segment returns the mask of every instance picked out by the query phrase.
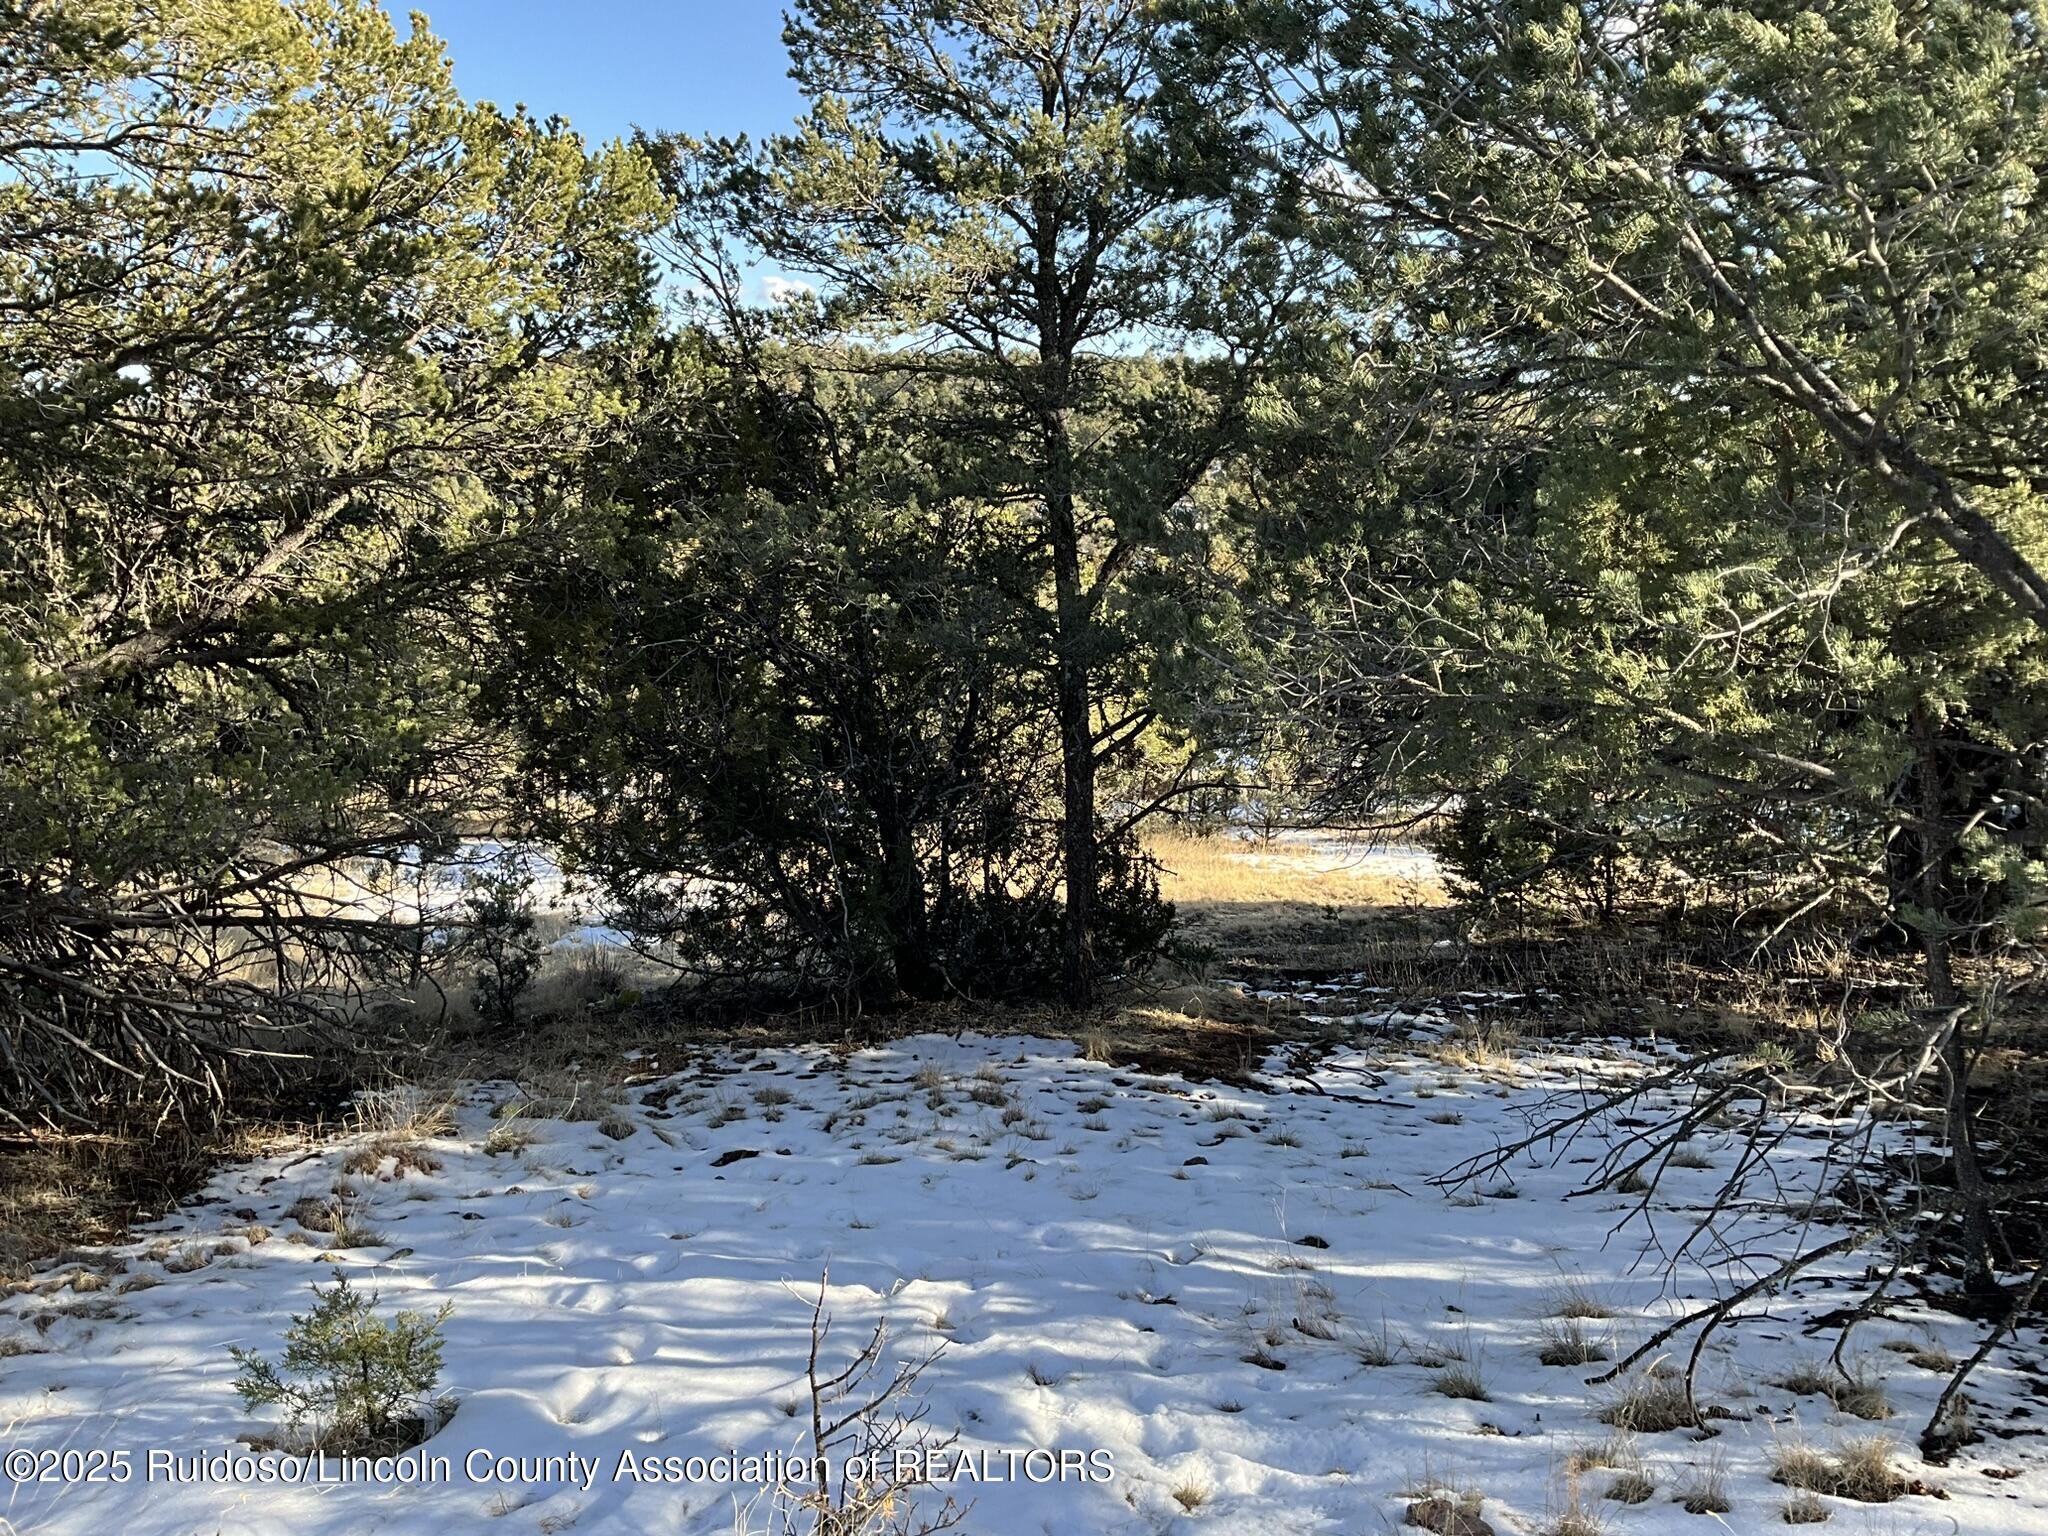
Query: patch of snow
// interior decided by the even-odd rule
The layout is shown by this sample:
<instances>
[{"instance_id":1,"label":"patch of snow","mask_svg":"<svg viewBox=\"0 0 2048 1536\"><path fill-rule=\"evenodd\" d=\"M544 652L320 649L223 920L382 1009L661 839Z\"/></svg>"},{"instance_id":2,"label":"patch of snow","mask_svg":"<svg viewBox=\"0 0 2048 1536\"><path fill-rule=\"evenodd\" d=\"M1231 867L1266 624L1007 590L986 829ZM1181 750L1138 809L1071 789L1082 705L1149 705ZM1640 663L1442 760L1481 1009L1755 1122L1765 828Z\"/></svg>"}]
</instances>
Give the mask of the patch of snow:
<instances>
[{"instance_id":1,"label":"patch of snow","mask_svg":"<svg viewBox=\"0 0 2048 1536\"><path fill-rule=\"evenodd\" d=\"M1537 1351L1561 1287L1579 1286L1617 1314L1586 1326L1619 1352L1697 1301L1744 1285L1793 1243L1835 1233L1797 1209L1831 1189L1850 1127L1819 1122L1781 1143L1706 1243L1677 1248L1716 1190L1734 1148L1704 1141L1713 1168L1668 1170L1650 1201L1580 1188L1621 1128L1597 1125L1459 1190L1430 1180L1525 1135L1556 1093L1596 1093L1668 1059L1620 1042L1527 1051L1501 1074L1459 1072L1394 1040L1363 1041L1317 1060L1274 1057L1250 1087L1187 1082L1085 1062L1064 1041L926 1036L846 1055L799 1049L714 1054L691 1070L628 1090L622 1139L588 1124L529 1118L532 1146L492 1157L482 1149L510 1083L465 1089L435 1172L349 1179L382 1246L331 1255L293 1240L292 1202L331 1191L359 1137L228 1167L180 1211L125 1245L83 1257L120 1270L93 1292L58 1285L77 1257L1 1308L0 1411L10 1450L230 1453L260 1430L233 1395L232 1344L275 1355L290 1317L339 1266L393 1309L451 1303L444 1383L461 1404L421 1453L450 1458L450 1481L265 1487L224 1480L14 1485L0 1517L40 1536L359 1536L373 1532L728 1533L755 1489L717 1480L656 1484L618 1475L621 1459L798 1450L809 1298L830 1265L831 1356L842 1360L885 1318L899 1359L945 1347L923 1381L929 1426L977 1452L1055 1448L1108 1453L1113 1478L955 1484L974 1532L1146 1535L1175 1530L1302 1536L1398 1529L1417 1480L1435 1474L1478 1489L1496 1532L1531 1532L1562 1503L1568 1454L1609 1437L1591 1367L1545 1367ZM1786 1491L1767 1480L1773 1446L1795 1436L1825 1446L1880 1429L1770 1383L1793 1362L1826 1354L1804 1329L1850 1294L1867 1258L1848 1254L1713 1340L1700 1373L1702 1398L1730 1411L1710 1445L1682 1431L1636 1437L1656 1497L1610 1516L1616 1532L1688 1536L1717 1526L1670 1501L1691 1467L1716 1458L1735 1506L1724 1528L1775 1530ZM2048 1534L2048 1458L2039 1439L1992 1439L1928 1478L1950 1497L1911 1496L1877 1510L1831 1501L1838 1532ZM1853 1358L1885 1376L1903 1439L1916 1432L1944 1382L1881 1345L1974 1347L1973 1327L1907 1297L1856 1332ZM2017 1429L2039 1340L2031 1331L1973 1383L1980 1423ZM1455 1399L1431 1389L1453 1353L1476 1366L1490 1400ZM1207 1493L1192 1514L1174 1496L1190 1485Z\"/></svg>"}]
</instances>

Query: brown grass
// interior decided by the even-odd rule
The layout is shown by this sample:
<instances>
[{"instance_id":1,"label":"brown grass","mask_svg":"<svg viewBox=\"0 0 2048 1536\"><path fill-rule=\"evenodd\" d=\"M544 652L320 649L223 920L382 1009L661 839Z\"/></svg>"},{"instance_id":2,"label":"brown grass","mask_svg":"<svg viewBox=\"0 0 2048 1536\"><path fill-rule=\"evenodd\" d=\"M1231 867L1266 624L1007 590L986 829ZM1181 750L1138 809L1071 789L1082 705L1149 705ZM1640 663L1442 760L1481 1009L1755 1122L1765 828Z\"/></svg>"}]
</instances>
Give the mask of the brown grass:
<instances>
[{"instance_id":1,"label":"brown grass","mask_svg":"<svg viewBox=\"0 0 2048 1536\"><path fill-rule=\"evenodd\" d=\"M1584 1322L1578 1316L1547 1320L1543 1325L1539 1360L1546 1366L1581 1366L1608 1359L1609 1353L1604 1342L1589 1332Z\"/></svg>"},{"instance_id":2,"label":"brown grass","mask_svg":"<svg viewBox=\"0 0 2048 1536\"><path fill-rule=\"evenodd\" d=\"M381 1137L349 1154L342 1164L344 1173L392 1180L401 1179L412 1173L429 1174L439 1171L442 1164L433 1152L416 1141L395 1135Z\"/></svg>"},{"instance_id":3,"label":"brown grass","mask_svg":"<svg viewBox=\"0 0 2048 1536\"><path fill-rule=\"evenodd\" d=\"M252 1118L218 1127L190 1129L156 1124L76 1136L43 1135L0 1141L0 1284L26 1277L33 1262L79 1247L121 1242L133 1224L161 1216L201 1184L221 1162L258 1157L305 1141L308 1132L324 1126L320 1110L301 1108L295 1119Z\"/></svg>"},{"instance_id":4,"label":"brown grass","mask_svg":"<svg viewBox=\"0 0 2048 1536\"><path fill-rule=\"evenodd\" d=\"M1626 1431L1638 1433L1661 1433L1672 1429L1698 1427L1700 1420L1696 1407L1689 1401L1683 1377L1645 1372L1629 1379L1614 1399L1601 1409L1598 1415L1602 1422Z\"/></svg>"},{"instance_id":5,"label":"brown grass","mask_svg":"<svg viewBox=\"0 0 2048 1536\"><path fill-rule=\"evenodd\" d=\"M1824 1396L1839 1411L1867 1420L1883 1420L1893 1415L1881 1376L1859 1370L1846 1376L1824 1363L1801 1362L1773 1381L1773 1385L1796 1394Z\"/></svg>"},{"instance_id":6,"label":"brown grass","mask_svg":"<svg viewBox=\"0 0 2048 1536\"><path fill-rule=\"evenodd\" d=\"M1447 899L1440 880L1391 874L1365 867L1371 845L1359 842L1354 850L1280 842L1267 844L1228 833L1200 836L1157 827L1146 835L1146 850L1162 864L1161 893L1178 905L1241 908L1264 906L1395 908L1443 905Z\"/></svg>"},{"instance_id":7,"label":"brown grass","mask_svg":"<svg viewBox=\"0 0 2048 1536\"><path fill-rule=\"evenodd\" d=\"M1696 1515L1720 1515L1730 1512L1733 1506L1727 1491L1725 1461L1716 1453L1712 1453L1690 1466L1672 1498L1689 1513Z\"/></svg>"},{"instance_id":8,"label":"brown grass","mask_svg":"<svg viewBox=\"0 0 2048 1536\"><path fill-rule=\"evenodd\" d=\"M1865 1503L1889 1503L1912 1491L1915 1483L1894 1463L1899 1447L1894 1440L1882 1435L1842 1441L1832 1453L1801 1442L1781 1443L1774 1456L1773 1479L1796 1491L1812 1494L1824 1494Z\"/></svg>"},{"instance_id":9,"label":"brown grass","mask_svg":"<svg viewBox=\"0 0 2048 1536\"><path fill-rule=\"evenodd\" d=\"M1227 833L1201 837L1157 827L1146 835L1147 850L1162 864L1161 893L1179 908L1184 943L1213 951L1222 965L1234 968L1354 969L1365 963L1361 943L1378 918L1436 915L1448 899L1439 881L1385 873L1363 866L1364 846L1354 855L1343 850L1279 842L1264 846Z\"/></svg>"},{"instance_id":10,"label":"brown grass","mask_svg":"<svg viewBox=\"0 0 2048 1536\"><path fill-rule=\"evenodd\" d=\"M1783 1523L1790 1525L1822 1523L1831 1518L1831 1513L1818 1495L1807 1491L1794 1492L1786 1501L1781 1512Z\"/></svg>"}]
</instances>

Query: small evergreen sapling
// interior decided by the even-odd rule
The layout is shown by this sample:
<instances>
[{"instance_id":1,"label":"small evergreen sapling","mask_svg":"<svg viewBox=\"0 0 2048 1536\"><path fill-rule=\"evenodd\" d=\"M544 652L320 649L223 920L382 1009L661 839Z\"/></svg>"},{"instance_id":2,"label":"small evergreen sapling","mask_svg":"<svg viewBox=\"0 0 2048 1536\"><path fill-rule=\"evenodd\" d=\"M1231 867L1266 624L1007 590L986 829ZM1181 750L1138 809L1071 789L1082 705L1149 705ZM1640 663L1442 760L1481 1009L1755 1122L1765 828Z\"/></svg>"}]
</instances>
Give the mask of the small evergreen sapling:
<instances>
[{"instance_id":1,"label":"small evergreen sapling","mask_svg":"<svg viewBox=\"0 0 2048 1536\"><path fill-rule=\"evenodd\" d=\"M442 1365L442 1328L453 1307L445 1303L434 1315L403 1310L387 1321L375 1315L376 1294L354 1291L345 1275L324 1291L315 1285L316 1305L310 1313L293 1317L280 1364L239 1348L230 1351L242 1371L233 1385L248 1409L274 1404L283 1407L287 1428L295 1432L310 1420L316 1425L318 1444L389 1451L417 1441L413 1433L437 1405L434 1396Z\"/></svg>"},{"instance_id":2,"label":"small evergreen sapling","mask_svg":"<svg viewBox=\"0 0 2048 1536\"><path fill-rule=\"evenodd\" d=\"M539 970L543 949L535 933L536 920L532 894L532 877L523 858L514 854L501 868L470 876L462 904L467 946L474 952L477 968L472 994L473 1004L486 1026L503 1030L516 1025L519 1003Z\"/></svg>"}]
</instances>

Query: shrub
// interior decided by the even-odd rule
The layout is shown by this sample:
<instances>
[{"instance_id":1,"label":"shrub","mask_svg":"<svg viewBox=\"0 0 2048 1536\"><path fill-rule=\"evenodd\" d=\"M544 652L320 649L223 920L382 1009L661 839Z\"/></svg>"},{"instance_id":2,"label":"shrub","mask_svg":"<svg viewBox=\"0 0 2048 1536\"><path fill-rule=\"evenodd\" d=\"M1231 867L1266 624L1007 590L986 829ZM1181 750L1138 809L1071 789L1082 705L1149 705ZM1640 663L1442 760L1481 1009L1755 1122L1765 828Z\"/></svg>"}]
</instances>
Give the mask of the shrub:
<instances>
[{"instance_id":1,"label":"shrub","mask_svg":"<svg viewBox=\"0 0 2048 1536\"><path fill-rule=\"evenodd\" d=\"M536 917L532 897L532 877L521 860L513 856L501 868L470 876L461 906L464 946L473 954L477 968L471 1002L487 1027L509 1030L515 1023L519 1002L532 983L541 963L542 948L535 934Z\"/></svg>"},{"instance_id":2,"label":"shrub","mask_svg":"<svg viewBox=\"0 0 2048 1536\"><path fill-rule=\"evenodd\" d=\"M346 1277L339 1275L325 1292L316 1285L313 1311L293 1318L281 1362L274 1363L248 1350L230 1349L241 1371L233 1386L249 1409L272 1404L283 1408L287 1429L296 1432L311 1422L317 1443L341 1448L386 1451L403 1449L423 1437L418 1433L436 1405L434 1394L442 1366L442 1326L453 1308L446 1303L433 1315L403 1310L387 1321L375 1314L376 1295L354 1291Z\"/></svg>"}]
</instances>

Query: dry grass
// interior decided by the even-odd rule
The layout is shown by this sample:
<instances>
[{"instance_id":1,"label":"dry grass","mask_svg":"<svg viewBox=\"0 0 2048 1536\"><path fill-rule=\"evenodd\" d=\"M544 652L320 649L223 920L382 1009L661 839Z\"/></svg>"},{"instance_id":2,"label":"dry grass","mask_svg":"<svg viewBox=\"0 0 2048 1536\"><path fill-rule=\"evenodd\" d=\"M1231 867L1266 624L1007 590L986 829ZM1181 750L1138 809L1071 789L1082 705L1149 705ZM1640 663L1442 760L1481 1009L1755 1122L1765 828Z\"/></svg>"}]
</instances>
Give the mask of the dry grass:
<instances>
[{"instance_id":1,"label":"dry grass","mask_svg":"<svg viewBox=\"0 0 2048 1536\"><path fill-rule=\"evenodd\" d=\"M494 1125L482 1144L483 1151L490 1156L514 1154L524 1151L536 1143L538 1135L531 1127L514 1118L507 1118Z\"/></svg>"},{"instance_id":2,"label":"dry grass","mask_svg":"<svg viewBox=\"0 0 2048 1536\"><path fill-rule=\"evenodd\" d=\"M1784 1523L1790 1525L1799 1525L1825 1522L1831 1518L1831 1513L1818 1495L1808 1491L1799 1491L1788 1498L1782 1508L1781 1517Z\"/></svg>"},{"instance_id":3,"label":"dry grass","mask_svg":"<svg viewBox=\"0 0 2048 1536\"><path fill-rule=\"evenodd\" d=\"M163 1266L168 1273L189 1273L205 1267L211 1260L212 1255L200 1244L188 1244L164 1261Z\"/></svg>"},{"instance_id":4,"label":"dry grass","mask_svg":"<svg viewBox=\"0 0 2048 1536\"><path fill-rule=\"evenodd\" d=\"M1398 1496L1413 1501L1402 1527L1444 1532L1481 1529L1484 1499L1480 1489L1468 1485L1456 1486L1434 1475L1426 1463L1422 1475L1411 1480Z\"/></svg>"},{"instance_id":5,"label":"dry grass","mask_svg":"<svg viewBox=\"0 0 2048 1536\"><path fill-rule=\"evenodd\" d=\"M345 1198L338 1195L324 1197L308 1196L295 1203L287 1213L302 1229L330 1237L332 1247L340 1249L377 1246L383 1241L379 1234L356 1220Z\"/></svg>"},{"instance_id":6,"label":"dry grass","mask_svg":"<svg viewBox=\"0 0 2048 1536\"><path fill-rule=\"evenodd\" d=\"M1371 843L1343 844L1336 833L1314 846L1285 841L1264 843L1231 833L1198 836L1156 827L1146 834L1146 850L1162 864L1161 893L1183 908L1221 905L1233 908L1287 906L1393 908L1443 904L1447 898L1439 879L1390 873L1370 867Z\"/></svg>"},{"instance_id":7,"label":"dry grass","mask_svg":"<svg viewBox=\"0 0 2048 1536\"><path fill-rule=\"evenodd\" d=\"M1603 1423L1634 1433L1659 1433L1678 1428L1697 1428L1700 1423L1699 1413L1689 1398L1683 1376L1644 1372L1629 1378L1615 1397L1597 1415Z\"/></svg>"},{"instance_id":8,"label":"dry grass","mask_svg":"<svg viewBox=\"0 0 2048 1536\"><path fill-rule=\"evenodd\" d=\"M1691 1465L1672 1496L1688 1513L1696 1515L1719 1515L1728 1513L1734 1508L1728 1494L1725 1459L1718 1452L1709 1454Z\"/></svg>"},{"instance_id":9,"label":"dry grass","mask_svg":"<svg viewBox=\"0 0 2048 1536\"><path fill-rule=\"evenodd\" d=\"M1937 1341L1921 1341L1901 1339L1887 1342L1883 1347L1888 1351L1903 1356L1912 1364L1922 1369L1945 1375L1953 1374L1957 1366L1957 1361L1947 1348Z\"/></svg>"},{"instance_id":10,"label":"dry grass","mask_svg":"<svg viewBox=\"0 0 2048 1536\"><path fill-rule=\"evenodd\" d=\"M523 1098L508 1100L493 1108L494 1118L555 1119L573 1123L600 1123L624 1095L619 1084L594 1079L583 1073L560 1070L544 1070L520 1075Z\"/></svg>"},{"instance_id":11,"label":"dry grass","mask_svg":"<svg viewBox=\"0 0 2048 1536\"><path fill-rule=\"evenodd\" d=\"M1452 1399L1490 1403L1491 1398L1478 1366L1469 1362L1453 1362L1437 1372L1430 1382L1430 1391Z\"/></svg>"},{"instance_id":12,"label":"dry grass","mask_svg":"<svg viewBox=\"0 0 2048 1536\"><path fill-rule=\"evenodd\" d=\"M354 1097L346 1127L357 1132L369 1132L388 1142L414 1141L449 1135L456 1129L452 1100L445 1094L407 1083L364 1089Z\"/></svg>"},{"instance_id":13,"label":"dry grass","mask_svg":"<svg viewBox=\"0 0 2048 1536\"><path fill-rule=\"evenodd\" d=\"M1403 914L1430 914L1445 906L1448 898L1439 880L1388 872L1369 863L1367 845L1344 846L1334 839L1312 846L1282 840L1263 845L1226 832L1204 837L1156 827L1146 837L1147 848L1162 865L1161 892L1178 907L1187 943L1215 952L1226 964L1355 970L1364 963L1362 943L1371 944L1364 931L1378 918Z\"/></svg>"},{"instance_id":14,"label":"dry grass","mask_svg":"<svg viewBox=\"0 0 2048 1536\"><path fill-rule=\"evenodd\" d=\"M1568 1494L1564 1506L1548 1517L1537 1530L1539 1536L1604 1536L1608 1528L1598 1511L1583 1502L1578 1490L1574 1488Z\"/></svg>"},{"instance_id":15,"label":"dry grass","mask_svg":"<svg viewBox=\"0 0 2048 1536\"><path fill-rule=\"evenodd\" d=\"M1440 1064L1495 1082L1516 1080L1520 1076L1519 1062L1527 1047L1527 1037L1520 1028L1502 1021L1483 1022L1468 1019L1460 1021L1450 1035L1440 1040L1415 1044L1415 1053Z\"/></svg>"},{"instance_id":16,"label":"dry grass","mask_svg":"<svg viewBox=\"0 0 2048 1536\"><path fill-rule=\"evenodd\" d=\"M1617 1314L1581 1277L1567 1277L1549 1294L1548 1307L1549 1317L1565 1320L1609 1320Z\"/></svg>"},{"instance_id":17,"label":"dry grass","mask_svg":"<svg viewBox=\"0 0 2048 1536\"><path fill-rule=\"evenodd\" d=\"M1646 1469L1640 1465L1620 1470L1607 1486L1604 1497L1610 1501L1631 1506L1647 1502L1656 1493L1656 1483Z\"/></svg>"},{"instance_id":18,"label":"dry grass","mask_svg":"<svg viewBox=\"0 0 2048 1536\"><path fill-rule=\"evenodd\" d=\"M219 1127L196 1129L154 1123L78 1136L45 1135L0 1141L0 1285L27 1278L33 1263L73 1248L122 1242L132 1223L157 1218L198 1187L221 1162L259 1158L286 1146L303 1144L309 1131L322 1130L315 1108L299 1106L300 1124L254 1118Z\"/></svg>"},{"instance_id":19,"label":"dry grass","mask_svg":"<svg viewBox=\"0 0 2048 1536\"><path fill-rule=\"evenodd\" d=\"M1548 1320L1543 1325L1539 1358L1545 1366L1580 1366L1609 1359L1609 1350L1603 1342L1590 1334L1582 1320L1575 1316Z\"/></svg>"},{"instance_id":20,"label":"dry grass","mask_svg":"<svg viewBox=\"0 0 2048 1536\"><path fill-rule=\"evenodd\" d=\"M1353 1347L1354 1353L1363 1365L1374 1368L1390 1367L1397 1363L1406 1344L1383 1318L1378 1327L1361 1330Z\"/></svg>"},{"instance_id":21,"label":"dry grass","mask_svg":"<svg viewBox=\"0 0 2048 1536\"><path fill-rule=\"evenodd\" d=\"M1828 1495L1865 1503L1890 1503L1912 1490L1914 1483L1895 1463L1899 1448L1896 1441L1880 1435L1842 1441L1832 1453L1802 1442L1783 1442L1774 1453L1772 1478L1798 1492Z\"/></svg>"},{"instance_id":22,"label":"dry grass","mask_svg":"<svg viewBox=\"0 0 2048 1536\"><path fill-rule=\"evenodd\" d=\"M1637 1450L1632 1437L1624 1431L1601 1442L1580 1444L1568 1454L1564 1467L1567 1485L1571 1493L1571 1505L1566 1514L1578 1509L1579 1492L1588 1473L1605 1470L1614 1473L1603 1493L1605 1500L1626 1505L1637 1505L1648 1501L1656 1492L1656 1485Z\"/></svg>"},{"instance_id":23,"label":"dry grass","mask_svg":"<svg viewBox=\"0 0 2048 1536\"><path fill-rule=\"evenodd\" d=\"M1858 1418L1874 1421L1892 1417L1892 1410L1881 1377L1860 1369L1846 1375L1823 1363L1810 1361L1800 1363L1771 1384L1796 1394L1824 1396L1838 1410Z\"/></svg>"},{"instance_id":24,"label":"dry grass","mask_svg":"<svg viewBox=\"0 0 2048 1536\"><path fill-rule=\"evenodd\" d=\"M1565 1469L1568 1479L1577 1480L1589 1471L1615 1469L1631 1464L1638 1460L1633 1441L1627 1434L1619 1434L1599 1442L1586 1442L1576 1445L1567 1455Z\"/></svg>"},{"instance_id":25,"label":"dry grass","mask_svg":"<svg viewBox=\"0 0 2048 1536\"><path fill-rule=\"evenodd\" d=\"M416 1140L397 1134L383 1136L351 1153L342 1163L342 1170L348 1174L372 1176L380 1180L402 1179L410 1173L429 1174L440 1171L442 1164L435 1154Z\"/></svg>"}]
</instances>

